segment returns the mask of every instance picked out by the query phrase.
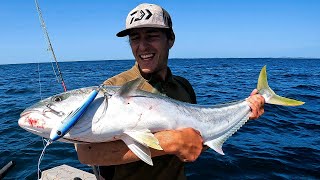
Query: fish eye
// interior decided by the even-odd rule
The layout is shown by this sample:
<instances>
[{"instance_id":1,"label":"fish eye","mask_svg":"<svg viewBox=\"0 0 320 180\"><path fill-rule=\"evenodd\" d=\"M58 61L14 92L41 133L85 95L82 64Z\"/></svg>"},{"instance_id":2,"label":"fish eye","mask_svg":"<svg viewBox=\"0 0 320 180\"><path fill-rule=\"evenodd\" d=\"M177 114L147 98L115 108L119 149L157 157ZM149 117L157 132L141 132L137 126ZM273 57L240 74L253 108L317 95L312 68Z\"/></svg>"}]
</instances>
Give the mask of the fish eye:
<instances>
[{"instance_id":1,"label":"fish eye","mask_svg":"<svg viewBox=\"0 0 320 180\"><path fill-rule=\"evenodd\" d=\"M56 102L61 102L62 101L62 97L60 96L55 96L54 98L53 96L53 101Z\"/></svg>"}]
</instances>

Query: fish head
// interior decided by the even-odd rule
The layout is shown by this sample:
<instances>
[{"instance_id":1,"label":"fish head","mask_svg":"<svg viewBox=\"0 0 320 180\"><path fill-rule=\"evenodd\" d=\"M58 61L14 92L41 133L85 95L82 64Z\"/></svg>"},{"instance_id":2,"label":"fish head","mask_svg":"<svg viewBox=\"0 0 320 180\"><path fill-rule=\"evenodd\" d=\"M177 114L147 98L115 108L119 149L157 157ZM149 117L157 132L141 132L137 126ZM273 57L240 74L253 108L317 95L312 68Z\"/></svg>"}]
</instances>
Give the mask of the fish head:
<instances>
[{"instance_id":1,"label":"fish head","mask_svg":"<svg viewBox=\"0 0 320 180\"><path fill-rule=\"evenodd\" d=\"M93 89L98 87L89 87L87 88L83 88L69 91L52 96L40 101L24 110L20 115L20 118L18 122L19 126L24 129L37 135L47 138L49 138L51 130L56 127L62 124L63 120L78 107L80 106L83 101L90 93Z\"/></svg>"}]
</instances>

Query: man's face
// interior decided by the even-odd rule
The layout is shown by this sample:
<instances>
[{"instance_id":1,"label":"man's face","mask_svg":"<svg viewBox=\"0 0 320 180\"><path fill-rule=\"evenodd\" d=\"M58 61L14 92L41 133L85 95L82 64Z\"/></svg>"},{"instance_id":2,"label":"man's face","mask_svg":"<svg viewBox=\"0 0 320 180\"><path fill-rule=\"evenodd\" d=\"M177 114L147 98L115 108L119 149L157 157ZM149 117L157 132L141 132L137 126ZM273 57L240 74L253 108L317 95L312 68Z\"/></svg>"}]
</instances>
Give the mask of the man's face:
<instances>
[{"instance_id":1,"label":"man's face","mask_svg":"<svg viewBox=\"0 0 320 180\"><path fill-rule=\"evenodd\" d=\"M159 29L155 28L137 28L139 29L134 29L130 31L129 37L130 45L134 56L142 72L147 74L151 73L166 72L168 59L169 50L173 44L173 40L167 38L165 32Z\"/></svg>"}]
</instances>

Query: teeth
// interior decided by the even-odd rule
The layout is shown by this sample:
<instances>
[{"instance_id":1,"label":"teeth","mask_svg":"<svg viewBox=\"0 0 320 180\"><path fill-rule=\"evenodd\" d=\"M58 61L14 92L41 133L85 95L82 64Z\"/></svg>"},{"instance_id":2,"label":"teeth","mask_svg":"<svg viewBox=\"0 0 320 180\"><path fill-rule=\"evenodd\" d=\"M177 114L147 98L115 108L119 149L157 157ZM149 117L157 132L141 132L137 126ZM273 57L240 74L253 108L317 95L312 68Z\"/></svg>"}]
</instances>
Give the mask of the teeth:
<instances>
[{"instance_id":1,"label":"teeth","mask_svg":"<svg viewBox=\"0 0 320 180\"><path fill-rule=\"evenodd\" d=\"M139 56L143 59L150 58L154 56L154 54L144 54Z\"/></svg>"}]
</instances>

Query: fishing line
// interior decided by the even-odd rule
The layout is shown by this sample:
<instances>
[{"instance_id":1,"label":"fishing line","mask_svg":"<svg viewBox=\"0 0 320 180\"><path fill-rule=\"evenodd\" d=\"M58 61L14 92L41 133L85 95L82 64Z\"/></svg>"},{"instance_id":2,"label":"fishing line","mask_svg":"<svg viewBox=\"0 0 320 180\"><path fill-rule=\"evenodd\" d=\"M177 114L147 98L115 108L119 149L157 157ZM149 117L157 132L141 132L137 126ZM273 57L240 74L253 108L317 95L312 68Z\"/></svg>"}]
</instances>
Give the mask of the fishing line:
<instances>
[{"instance_id":1,"label":"fishing line","mask_svg":"<svg viewBox=\"0 0 320 180\"><path fill-rule=\"evenodd\" d=\"M52 69L54 73L56 79L59 84L60 82L60 81L56 71L54 67L52 59L50 60ZM48 50L49 50L49 49L48 48Z\"/></svg>"},{"instance_id":2,"label":"fishing line","mask_svg":"<svg viewBox=\"0 0 320 180\"><path fill-rule=\"evenodd\" d=\"M38 163L38 167L37 165L38 169L37 172L38 176L38 180L40 180L41 176L40 164L42 160L46 149L52 142L49 140L44 139L42 140L46 142L46 143L39 158Z\"/></svg>"},{"instance_id":3,"label":"fishing line","mask_svg":"<svg viewBox=\"0 0 320 180\"><path fill-rule=\"evenodd\" d=\"M92 167L94 174L95 175L97 180L98 180L102 179L100 177L100 166L97 166L93 165L90 167Z\"/></svg>"},{"instance_id":4,"label":"fishing line","mask_svg":"<svg viewBox=\"0 0 320 180\"><path fill-rule=\"evenodd\" d=\"M40 99L42 100L43 99L42 96L42 92L41 79L40 69L40 65L38 61L38 75L39 89L40 93L39 91L40 95Z\"/></svg>"},{"instance_id":5,"label":"fishing line","mask_svg":"<svg viewBox=\"0 0 320 180\"><path fill-rule=\"evenodd\" d=\"M64 81L63 76L61 71L57 60L51 43L44 20L42 16L42 14L37 0L35 0L35 3L39 18L41 25L42 28L48 43L49 49L51 51L53 58L55 62L56 68L59 74L59 78L56 79L59 79L62 85L65 92L67 91L67 89ZM53 68L54 74L55 72L56 77L58 77L56 72L54 68ZM53 65L51 66L53 67Z\"/></svg>"}]
</instances>

